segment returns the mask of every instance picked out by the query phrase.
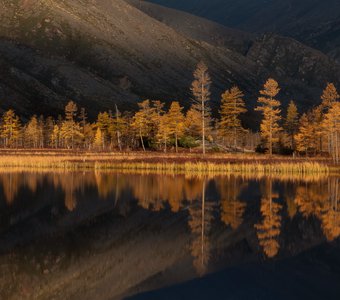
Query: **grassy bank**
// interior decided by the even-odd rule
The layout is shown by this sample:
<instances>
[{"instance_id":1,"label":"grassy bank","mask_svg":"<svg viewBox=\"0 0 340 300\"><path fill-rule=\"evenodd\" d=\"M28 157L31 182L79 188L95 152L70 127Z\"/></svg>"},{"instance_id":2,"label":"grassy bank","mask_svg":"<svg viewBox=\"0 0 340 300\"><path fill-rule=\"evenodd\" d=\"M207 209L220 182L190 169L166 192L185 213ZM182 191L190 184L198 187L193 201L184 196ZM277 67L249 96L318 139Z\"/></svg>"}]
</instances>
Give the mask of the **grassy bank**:
<instances>
[{"instance_id":1,"label":"grassy bank","mask_svg":"<svg viewBox=\"0 0 340 300\"><path fill-rule=\"evenodd\" d=\"M8 168L41 169L77 170L81 169L102 170L118 170L168 172L191 173L246 173L277 174L304 174L319 173L323 174L340 173L340 166L332 164L331 160L324 158L295 158L280 156L274 156L270 158L268 156L256 154L208 154L204 157L200 154L195 153L169 154L154 152L142 153L144 152L111 153L80 152L70 151L53 151L49 150L29 151L25 150L17 151L2 150L0 153L0 169Z\"/></svg>"}]
</instances>

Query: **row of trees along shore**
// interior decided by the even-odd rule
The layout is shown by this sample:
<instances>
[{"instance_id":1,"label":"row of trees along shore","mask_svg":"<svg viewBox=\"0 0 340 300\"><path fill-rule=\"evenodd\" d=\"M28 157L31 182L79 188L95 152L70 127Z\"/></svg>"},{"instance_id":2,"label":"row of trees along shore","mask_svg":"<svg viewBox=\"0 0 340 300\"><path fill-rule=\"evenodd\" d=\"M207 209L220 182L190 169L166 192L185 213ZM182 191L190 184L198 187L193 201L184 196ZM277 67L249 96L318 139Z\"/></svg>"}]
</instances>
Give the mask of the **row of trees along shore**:
<instances>
[{"instance_id":1,"label":"row of trees along shore","mask_svg":"<svg viewBox=\"0 0 340 300\"><path fill-rule=\"evenodd\" d=\"M340 136L340 97L333 83L328 83L322 94L320 104L307 112L300 115L294 101L289 102L286 114L281 112L281 104L277 97L280 90L278 83L273 79L268 79L259 93L258 104L255 110L261 112L262 118L259 133L254 133L242 126L241 115L247 112L243 93L236 85L222 94L218 119L212 119L209 107L211 79L207 67L204 63L199 63L194 73L194 80L191 87L193 97L192 106L185 112L179 102L173 101L167 111L163 102L146 100L138 104L139 109L136 113L129 112L121 113L116 105L113 111L99 113L96 122L92 123L88 122L87 114L84 108L78 109L77 105L72 100L65 106L65 117L52 118L34 115L26 124L22 124L19 118L12 109L5 112L2 117L0 130L1 138L1 143L4 148L38 148L104 150L154 149L166 152L169 150L178 152L179 147L184 148L190 148L201 147L204 155L209 142L209 151L241 151L246 148L251 150L256 148L271 155L275 153L298 153L308 155L327 154L332 156L335 162L339 162Z\"/></svg>"}]
</instances>

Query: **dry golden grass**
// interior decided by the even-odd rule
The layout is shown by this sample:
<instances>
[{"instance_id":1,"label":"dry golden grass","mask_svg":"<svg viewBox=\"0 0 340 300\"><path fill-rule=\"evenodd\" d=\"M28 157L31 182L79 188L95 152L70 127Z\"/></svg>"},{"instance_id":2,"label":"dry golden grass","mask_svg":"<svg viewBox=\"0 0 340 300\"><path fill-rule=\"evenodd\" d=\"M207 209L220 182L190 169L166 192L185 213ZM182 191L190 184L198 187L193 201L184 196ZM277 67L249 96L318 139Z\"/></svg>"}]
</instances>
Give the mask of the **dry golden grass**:
<instances>
[{"instance_id":1,"label":"dry golden grass","mask_svg":"<svg viewBox=\"0 0 340 300\"><path fill-rule=\"evenodd\" d=\"M189 153L181 154L167 154L156 152L129 152L125 153L115 152L105 152L101 153L85 152L42 150L34 151L20 150L16 151L2 150L0 153L0 169L17 168L25 169L72 170L123 170L129 170L133 172L144 171L154 172L193 173L215 173L227 174L231 173L254 174L311 174L316 173L321 174L340 173L340 166L336 166L331 164L330 160L324 158L312 159L301 158L295 159L287 157L275 156L269 158L265 155L251 154L209 154L203 157L199 154L193 154Z\"/></svg>"}]
</instances>

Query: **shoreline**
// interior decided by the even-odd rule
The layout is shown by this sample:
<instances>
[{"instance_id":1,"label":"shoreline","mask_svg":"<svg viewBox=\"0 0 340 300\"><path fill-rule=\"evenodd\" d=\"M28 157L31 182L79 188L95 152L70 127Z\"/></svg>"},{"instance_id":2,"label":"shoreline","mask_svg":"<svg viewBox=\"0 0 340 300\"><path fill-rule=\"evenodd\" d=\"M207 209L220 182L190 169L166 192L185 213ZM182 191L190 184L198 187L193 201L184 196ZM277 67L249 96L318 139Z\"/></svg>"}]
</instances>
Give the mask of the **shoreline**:
<instances>
[{"instance_id":1,"label":"shoreline","mask_svg":"<svg viewBox=\"0 0 340 300\"><path fill-rule=\"evenodd\" d=\"M0 150L0 169L6 169L17 168L37 170L99 170L173 172L176 173L199 173L208 174L212 173L225 174L319 174L340 174L340 165L336 165L328 158L311 158L301 157L295 158L284 156L274 156L270 157L260 154L246 154L242 153L238 154L210 153L204 156L199 153L171 153L149 152L98 152L59 150L24 150Z\"/></svg>"}]
</instances>

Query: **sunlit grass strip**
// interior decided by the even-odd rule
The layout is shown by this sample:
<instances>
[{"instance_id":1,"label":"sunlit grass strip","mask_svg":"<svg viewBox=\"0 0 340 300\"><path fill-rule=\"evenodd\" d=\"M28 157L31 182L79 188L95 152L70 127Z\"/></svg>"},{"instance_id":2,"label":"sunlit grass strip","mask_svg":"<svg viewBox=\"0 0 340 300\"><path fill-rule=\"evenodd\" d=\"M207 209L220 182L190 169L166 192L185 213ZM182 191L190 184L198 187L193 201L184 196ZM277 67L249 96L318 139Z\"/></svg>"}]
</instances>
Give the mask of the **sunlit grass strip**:
<instances>
[{"instance_id":1,"label":"sunlit grass strip","mask_svg":"<svg viewBox=\"0 0 340 300\"><path fill-rule=\"evenodd\" d=\"M329 174L331 169L327 165L318 163L275 163L271 164L253 163L218 163L200 162L194 163L190 162L180 163L175 162L173 163L151 163L137 162L115 163L95 162L95 169L136 170L134 171L142 170L159 171L163 170L168 171L190 173L222 173L226 174L233 173L242 173L279 174L303 174L316 173ZM340 168L335 169L338 170L340 175Z\"/></svg>"},{"instance_id":2,"label":"sunlit grass strip","mask_svg":"<svg viewBox=\"0 0 340 300\"><path fill-rule=\"evenodd\" d=\"M192 158L195 156L188 155L178 156L166 155L152 156L149 154L145 156L138 154L133 155L111 154L88 154L79 155L75 154L57 155L53 156L37 155L0 155L0 169L11 168L40 169L59 170L121 170L163 172L184 173L203 173L207 174L211 173L226 174L234 173L247 174L333 174L340 174L340 166L332 165L326 161L316 162L284 160L269 160L271 159L250 160L246 159L243 161L239 159L232 162L227 162L222 160L216 160L217 156L212 156L216 161L208 162L211 157L207 157L204 162ZM148 158L144 162L142 158ZM233 158L231 155L227 158ZM225 155L220 157L226 158Z\"/></svg>"}]
</instances>

